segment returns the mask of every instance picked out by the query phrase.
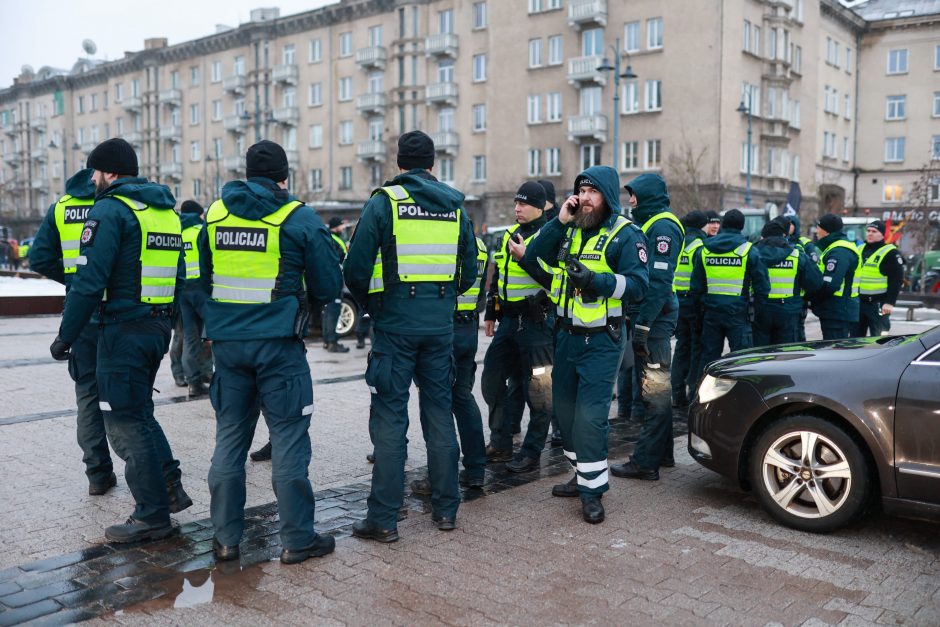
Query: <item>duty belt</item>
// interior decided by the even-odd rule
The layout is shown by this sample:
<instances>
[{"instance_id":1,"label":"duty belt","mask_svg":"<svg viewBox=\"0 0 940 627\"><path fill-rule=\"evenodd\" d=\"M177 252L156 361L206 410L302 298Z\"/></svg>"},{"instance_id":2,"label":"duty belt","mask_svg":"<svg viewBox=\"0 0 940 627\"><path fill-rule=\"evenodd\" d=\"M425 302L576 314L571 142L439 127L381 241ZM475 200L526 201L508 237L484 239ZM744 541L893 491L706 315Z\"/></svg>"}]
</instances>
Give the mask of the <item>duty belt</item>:
<instances>
[{"instance_id":1,"label":"duty belt","mask_svg":"<svg viewBox=\"0 0 940 627\"><path fill-rule=\"evenodd\" d=\"M454 322L459 324L463 324L474 323L478 324L478 318L479 314L476 312L461 311L463 312L456 312L454 316Z\"/></svg>"},{"instance_id":2,"label":"duty belt","mask_svg":"<svg viewBox=\"0 0 940 627\"><path fill-rule=\"evenodd\" d=\"M885 300L886 292L881 294L865 295L859 295L860 302L869 303L883 303L886 299Z\"/></svg>"},{"instance_id":3,"label":"duty belt","mask_svg":"<svg viewBox=\"0 0 940 627\"><path fill-rule=\"evenodd\" d=\"M598 333L607 332L609 326L617 327L629 318L620 317L608 318L606 325L599 327L585 327L573 326L567 318L561 324L562 329L572 335L592 335Z\"/></svg>"}]
</instances>

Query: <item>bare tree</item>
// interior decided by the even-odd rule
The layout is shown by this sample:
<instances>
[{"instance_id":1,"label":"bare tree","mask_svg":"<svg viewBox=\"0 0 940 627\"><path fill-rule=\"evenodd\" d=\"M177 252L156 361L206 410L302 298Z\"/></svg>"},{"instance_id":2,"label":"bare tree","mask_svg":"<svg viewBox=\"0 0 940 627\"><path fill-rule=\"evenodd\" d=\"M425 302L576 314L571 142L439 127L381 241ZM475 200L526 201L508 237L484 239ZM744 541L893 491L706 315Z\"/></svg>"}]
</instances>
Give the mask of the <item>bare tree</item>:
<instances>
[{"instance_id":1,"label":"bare tree","mask_svg":"<svg viewBox=\"0 0 940 627\"><path fill-rule=\"evenodd\" d=\"M930 219L929 206L938 204L938 199L932 194L931 187L937 187L940 180L940 163L929 158L919 170L919 173L908 194L908 199L911 205L911 213L904 230L911 235L915 243L915 250L922 251L920 262L920 276L923 278L927 270L926 252L934 249L937 243L937 228ZM926 287L925 282L921 280L920 284L921 293L925 293Z\"/></svg>"},{"instance_id":2,"label":"bare tree","mask_svg":"<svg viewBox=\"0 0 940 627\"><path fill-rule=\"evenodd\" d=\"M683 134L683 139L676 149L670 152L665 161L664 176L667 180L673 209L679 216L694 210L707 210L718 206L718 196L715 189L706 187L705 180L716 180L717 176L707 176L706 171L709 149L707 145L700 147L694 146Z\"/></svg>"}]
</instances>

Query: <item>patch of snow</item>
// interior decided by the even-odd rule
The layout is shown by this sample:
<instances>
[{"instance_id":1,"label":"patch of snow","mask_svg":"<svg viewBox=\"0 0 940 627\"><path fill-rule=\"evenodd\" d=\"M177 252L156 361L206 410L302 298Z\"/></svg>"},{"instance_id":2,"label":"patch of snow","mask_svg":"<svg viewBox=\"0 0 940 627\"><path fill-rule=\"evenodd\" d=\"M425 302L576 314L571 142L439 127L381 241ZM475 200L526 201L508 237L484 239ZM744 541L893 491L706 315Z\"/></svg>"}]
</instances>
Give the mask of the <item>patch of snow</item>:
<instances>
[{"instance_id":1,"label":"patch of snow","mask_svg":"<svg viewBox=\"0 0 940 627\"><path fill-rule=\"evenodd\" d=\"M49 279L27 279L15 277L0 276L0 297L27 296L65 296L65 286Z\"/></svg>"}]
</instances>

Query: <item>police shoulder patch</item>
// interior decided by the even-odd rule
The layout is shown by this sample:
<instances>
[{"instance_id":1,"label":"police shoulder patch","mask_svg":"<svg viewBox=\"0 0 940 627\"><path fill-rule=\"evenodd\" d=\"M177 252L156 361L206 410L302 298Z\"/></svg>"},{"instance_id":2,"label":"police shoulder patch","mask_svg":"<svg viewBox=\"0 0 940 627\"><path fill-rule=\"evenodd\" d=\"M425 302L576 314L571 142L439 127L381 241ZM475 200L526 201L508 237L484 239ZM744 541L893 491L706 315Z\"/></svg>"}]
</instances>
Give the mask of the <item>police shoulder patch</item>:
<instances>
[{"instance_id":1,"label":"police shoulder patch","mask_svg":"<svg viewBox=\"0 0 940 627\"><path fill-rule=\"evenodd\" d=\"M84 224L83 230L81 234L80 240L81 246L92 246L96 233L99 224L97 220L87 220Z\"/></svg>"},{"instance_id":2,"label":"police shoulder patch","mask_svg":"<svg viewBox=\"0 0 940 627\"><path fill-rule=\"evenodd\" d=\"M672 237L665 235L661 235L656 238L656 248L655 252L659 255L668 255L671 249Z\"/></svg>"},{"instance_id":3,"label":"police shoulder patch","mask_svg":"<svg viewBox=\"0 0 940 627\"><path fill-rule=\"evenodd\" d=\"M648 263L648 255L646 247L639 247L638 245L637 254L640 262L644 264Z\"/></svg>"},{"instance_id":4,"label":"police shoulder patch","mask_svg":"<svg viewBox=\"0 0 940 627\"><path fill-rule=\"evenodd\" d=\"M833 259L831 259L827 261L826 267L826 271L829 272L833 272L837 266L837 260Z\"/></svg>"}]
</instances>

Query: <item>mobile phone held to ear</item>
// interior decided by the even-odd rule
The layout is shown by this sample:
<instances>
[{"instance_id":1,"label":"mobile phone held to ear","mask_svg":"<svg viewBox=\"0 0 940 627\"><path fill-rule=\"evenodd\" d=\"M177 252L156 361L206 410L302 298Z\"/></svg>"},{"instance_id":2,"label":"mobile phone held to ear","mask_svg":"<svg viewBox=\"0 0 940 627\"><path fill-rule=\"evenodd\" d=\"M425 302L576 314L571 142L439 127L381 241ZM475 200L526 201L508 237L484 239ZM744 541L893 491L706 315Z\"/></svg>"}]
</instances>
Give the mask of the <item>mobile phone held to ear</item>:
<instances>
[{"instance_id":1,"label":"mobile phone held to ear","mask_svg":"<svg viewBox=\"0 0 940 627\"><path fill-rule=\"evenodd\" d=\"M578 197L574 195L572 204L570 204L568 209L570 214L574 214L578 212L580 208L580 201Z\"/></svg>"}]
</instances>

